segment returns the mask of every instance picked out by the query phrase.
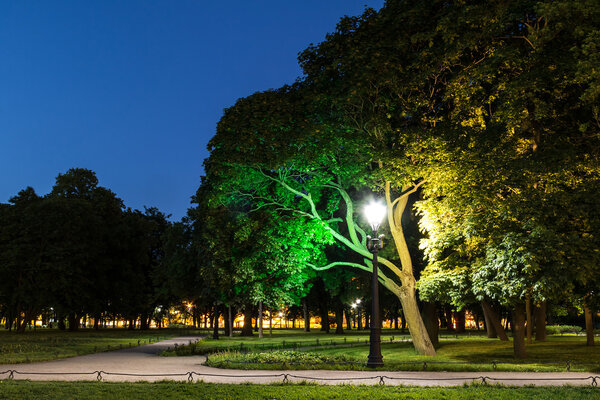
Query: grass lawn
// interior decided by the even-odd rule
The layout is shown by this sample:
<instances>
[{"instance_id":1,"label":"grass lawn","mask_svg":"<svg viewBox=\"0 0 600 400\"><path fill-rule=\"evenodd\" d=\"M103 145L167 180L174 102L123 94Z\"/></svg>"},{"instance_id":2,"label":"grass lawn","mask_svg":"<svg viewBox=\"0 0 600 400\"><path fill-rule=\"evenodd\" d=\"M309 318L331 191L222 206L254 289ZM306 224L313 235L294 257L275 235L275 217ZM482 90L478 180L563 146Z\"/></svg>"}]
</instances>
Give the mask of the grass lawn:
<instances>
[{"instance_id":1,"label":"grass lawn","mask_svg":"<svg viewBox=\"0 0 600 400\"><path fill-rule=\"evenodd\" d=\"M528 358L524 360L516 360L513 355L513 347L512 342L502 342L498 339L476 338L447 339L441 340L436 357L426 357L416 354L410 343L387 344L382 346L382 353L384 357L384 362L393 363L400 363L419 360L420 364L414 364L412 369L423 370L423 361L427 361L427 370L455 370L490 371L494 370L490 361L497 361L497 370L504 371L566 371L567 361L571 363L570 371L600 371L600 346L588 347L585 343L585 337L549 336L547 342L537 342L527 345ZM365 346L346 349L336 349L330 348L318 350L321 355L343 355L359 360L367 360L369 349ZM409 363L400 367L410 367Z\"/></svg>"},{"instance_id":2,"label":"grass lawn","mask_svg":"<svg viewBox=\"0 0 600 400\"><path fill-rule=\"evenodd\" d=\"M151 341L168 338L184 334L194 334L198 331L188 331L169 329L144 331L108 328L97 331L90 329L83 329L77 332L67 332L54 329L45 329L29 330L22 334L0 330L0 364L21 363L44 361L118 349L140 344L147 344Z\"/></svg>"},{"instance_id":3,"label":"grass lawn","mask_svg":"<svg viewBox=\"0 0 600 400\"><path fill-rule=\"evenodd\" d=\"M369 336L369 331L345 331L348 333L341 335L327 334L323 332L317 331L306 333L301 329L290 329L286 330L274 330L272 336L269 336L267 329L261 340L256 332L253 337L242 337L236 334L232 337L222 336L216 341L210 337L198 343L194 346L194 354L207 354L225 351L264 351L280 349L292 349L299 348L331 346L346 344L368 344ZM396 331L387 330L382 333L382 341L388 342L393 338L394 340L410 338L408 334ZM191 350L187 347L179 349L179 354L172 352L164 353L167 355L186 355L186 350Z\"/></svg>"},{"instance_id":4,"label":"grass lawn","mask_svg":"<svg viewBox=\"0 0 600 400\"><path fill-rule=\"evenodd\" d=\"M476 334L441 338L437 357L427 357L416 354L410 342L388 343L391 336L398 340L403 337L393 333L383 336L382 353L387 364L384 370L424 370L473 371L494 371L494 360L498 371L565 371L569 362L571 371L600 371L600 346L587 347L583 336L549 336L547 342L537 342L527 345L528 358L524 360L516 360L513 356L512 341L506 342ZM271 338L267 336L261 340L256 337L245 339L240 337L205 340L191 347L179 348L177 353L171 352L167 355L176 355L214 353L209 358L209 365L224 368L253 369L280 369L284 367L291 369L361 369L361 365L343 364L349 360L364 364L368 356L369 348L364 341L369 339L366 333L340 336L317 333L303 334L296 334L280 332ZM318 362L333 363L342 362L336 365L308 365L307 358L318 358ZM277 348L284 345L286 350L278 354ZM294 349L295 342L307 346ZM308 357L298 352L307 353L315 356ZM314 347L317 338L321 347ZM300 363L295 363L294 359L299 359ZM297 350L295 354L288 350ZM270 352L271 346L276 350Z\"/></svg>"},{"instance_id":5,"label":"grass lawn","mask_svg":"<svg viewBox=\"0 0 600 400\"><path fill-rule=\"evenodd\" d=\"M483 399L487 400L506 399L518 400L533 399L560 399L579 400L600 399L600 387L556 387L552 388L538 387L513 387L476 385L448 388L427 388L380 386L325 386L294 384L262 385L252 385L248 384L236 385L198 383L194 384L162 382L158 383L117 383L0 381L0 399L22 400L27 399L51 400L56 399L101 399L105 400L122 399L243 399L247 400L262 399L360 399L367 398L371 400L388 399L419 399L438 400Z\"/></svg>"}]
</instances>

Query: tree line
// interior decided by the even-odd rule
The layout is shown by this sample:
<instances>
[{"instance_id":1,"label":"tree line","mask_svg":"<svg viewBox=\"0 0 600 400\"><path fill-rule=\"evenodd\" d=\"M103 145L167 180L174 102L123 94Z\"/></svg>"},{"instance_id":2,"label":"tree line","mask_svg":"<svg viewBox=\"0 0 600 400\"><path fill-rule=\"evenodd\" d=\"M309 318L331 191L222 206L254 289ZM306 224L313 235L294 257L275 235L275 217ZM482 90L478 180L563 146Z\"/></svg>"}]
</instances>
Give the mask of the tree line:
<instances>
[{"instance_id":1,"label":"tree line","mask_svg":"<svg viewBox=\"0 0 600 400\"><path fill-rule=\"evenodd\" d=\"M118 317L129 321L131 327L138 318L142 328L147 328L158 304L169 302L168 293L161 291L161 264L164 252L163 237L169 225L166 215L155 208L147 208L144 212L124 208L123 202L112 191L99 185L95 172L86 169L74 168L63 174L59 174L50 193L41 197L29 186L10 199L9 204L0 204L0 317L5 319L7 328L22 332L30 322L42 315L47 323L51 317L57 321L59 327L77 331L81 319L85 316L93 319L94 326L98 327L102 319Z\"/></svg>"},{"instance_id":2,"label":"tree line","mask_svg":"<svg viewBox=\"0 0 600 400\"><path fill-rule=\"evenodd\" d=\"M245 315L243 334L252 335L252 319L266 308L321 315L324 326L329 324L329 311L333 311L339 328L350 298L369 298L365 286L372 268L372 255L367 248L368 226L361 214L361 206L375 196L387 205L387 218L382 227L386 245L380 254L379 282L385 289L384 312L397 315L401 312L417 352L434 356L439 325L453 326L450 315L462 325L466 308L485 321L489 336L508 339L501 318L511 321L515 356L526 357L525 340L531 340L535 324L537 340L543 340L549 310L578 309L585 315L589 344L593 344L593 316L599 308L599 266L600 76L598 72L600 11L595 0L497 2L421 0L388 0L380 11L368 9L360 16L342 18L325 40L302 51L298 59L304 74L293 84L243 97L224 113L208 146L211 155L204 162L205 175L185 219L171 224L159 210L127 211L112 192L92 184L70 188L67 177L78 171L60 175L51 194L40 198L28 188L2 207L2 272L1 311L16 323L50 305L64 315L117 313L147 321L155 307L187 299L194 304L195 319L209 314L215 328L220 316L229 321L238 313Z\"/></svg>"},{"instance_id":3,"label":"tree line","mask_svg":"<svg viewBox=\"0 0 600 400\"><path fill-rule=\"evenodd\" d=\"M534 319L538 321L539 340L543 340L547 305L567 303L582 310L588 323L588 341L593 341L591 318L598 308L599 224L600 77L598 70L600 12L596 1L516 1L506 2L389 0L379 12L368 8L360 17L342 17L335 32L298 55L303 74L294 84L244 97L225 111L209 144L210 156L205 162L206 175L196 198L198 208L225 213L236 222L228 227L234 240L252 233L250 274L304 267L302 274L342 268L370 272L373 258L365 245L369 232L358 210L367 199L379 195L387 205L387 250L380 256L379 282L400 301L417 352L434 356L438 321L435 303L453 305L458 311L476 303L483 311L492 336L507 337L498 319L498 306L510 311L516 356L526 357L525 339L531 340ZM418 256L405 232L412 197L422 235L417 251L422 253L424 269L415 268ZM269 288L256 287L252 298L259 301Z\"/></svg>"}]
</instances>

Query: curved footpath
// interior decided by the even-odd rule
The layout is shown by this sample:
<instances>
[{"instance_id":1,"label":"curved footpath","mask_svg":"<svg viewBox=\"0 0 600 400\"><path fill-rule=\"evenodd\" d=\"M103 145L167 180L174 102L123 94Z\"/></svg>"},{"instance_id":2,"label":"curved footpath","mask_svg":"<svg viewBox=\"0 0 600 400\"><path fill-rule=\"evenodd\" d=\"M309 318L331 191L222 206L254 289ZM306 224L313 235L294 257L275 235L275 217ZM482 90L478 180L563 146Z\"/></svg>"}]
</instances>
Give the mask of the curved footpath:
<instances>
[{"instance_id":1,"label":"curved footpath","mask_svg":"<svg viewBox=\"0 0 600 400\"><path fill-rule=\"evenodd\" d=\"M202 337L180 337L143 346L52 361L27 364L0 364L0 379L22 379L52 381L98 380L113 382L159 381L163 380L186 381L197 381L238 384L247 382L262 384L280 382L300 382L304 381L322 384L374 384L424 386L455 386L474 382L494 384L499 383L518 386L529 385L547 386L600 384L600 374L585 372L474 372L382 371L288 370L227 370L203 366L206 356L164 357L157 356L161 352L175 345L183 345Z\"/></svg>"}]
</instances>

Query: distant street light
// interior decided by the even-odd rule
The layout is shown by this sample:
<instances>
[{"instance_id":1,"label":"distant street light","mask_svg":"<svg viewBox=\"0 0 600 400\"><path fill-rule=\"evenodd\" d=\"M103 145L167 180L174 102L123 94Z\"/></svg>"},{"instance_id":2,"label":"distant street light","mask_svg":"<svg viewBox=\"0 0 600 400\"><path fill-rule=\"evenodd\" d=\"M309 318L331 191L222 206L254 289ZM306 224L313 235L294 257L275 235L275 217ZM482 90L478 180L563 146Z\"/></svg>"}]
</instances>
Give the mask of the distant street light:
<instances>
[{"instance_id":1,"label":"distant street light","mask_svg":"<svg viewBox=\"0 0 600 400\"><path fill-rule=\"evenodd\" d=\"M381 352L381 335L379 301L378 284L378 259L377 261L378 252L382 247L382 241L383 235L378 236L377 232L386 215L387 210L386 206L378 202L372 201L364 207L364 212L367 220L373 231L373 236L367 236L368 242L368 248L373 254L372 292L372 308L370 330L370 350L367 365L369 367L374 368L383 366L383 358Z\"/></svg>"},{"instance_id":2,"label":"distant street light","mask_svg":"<svg viewBox=\"0 0 600 400\"><path fill-rule=\"evenodd\" d=\"M352 309L356 314L356 319L355 317L356 324L357 326L356 327L359 331L361 328L362 323L361 320L361 315L359 305L360 307L361 299L356 299L354 303L351 304Z\"/></svg>"}]
</instances>

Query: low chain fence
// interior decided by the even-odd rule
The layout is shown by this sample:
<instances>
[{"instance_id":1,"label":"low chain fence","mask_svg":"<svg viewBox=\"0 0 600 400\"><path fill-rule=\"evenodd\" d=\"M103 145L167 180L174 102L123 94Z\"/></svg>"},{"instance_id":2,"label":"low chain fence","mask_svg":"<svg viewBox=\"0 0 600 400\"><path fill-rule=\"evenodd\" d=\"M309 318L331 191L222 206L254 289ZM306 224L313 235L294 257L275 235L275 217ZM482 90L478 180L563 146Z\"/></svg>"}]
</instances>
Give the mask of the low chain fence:
<instances>
[{"instance_id":1,"label":"low chain fence","mask_svg":"<svg viewBox=\"0 0 600 400\"><path fill-rule=\"evenodd\" d=\"M104 371L82 372L36 372L13 370L0 371L0 380L14 380L16 376L54 376L58 375L85 376L89 375L99 381L103 381L104 377L114 376L168 378L179 377L185 379L190 383L194 382L195 377L199 378L210 377L233 378L253 378L257 379L264 378L281 378L282 383L302 382L309 381L318 382L339 381L343 382L354 381L362 382L373 381L380 385L384 385L388 382L399 381L438 382L450 382L454 381L458 384L466 382L486 384L494 383L527 382L534 384L538 382L550 382L554 381L583 383L588 381L592 387L598 387L600 376L574 377L539 377L494 377L482 375L478 376L452 377L436 377L400 376L377 375L360 377L318 377L292 374L288 373L241 375L205 373L190 371L181 373L147 374L121 373Z\"/></svg>"}]
</instances>

